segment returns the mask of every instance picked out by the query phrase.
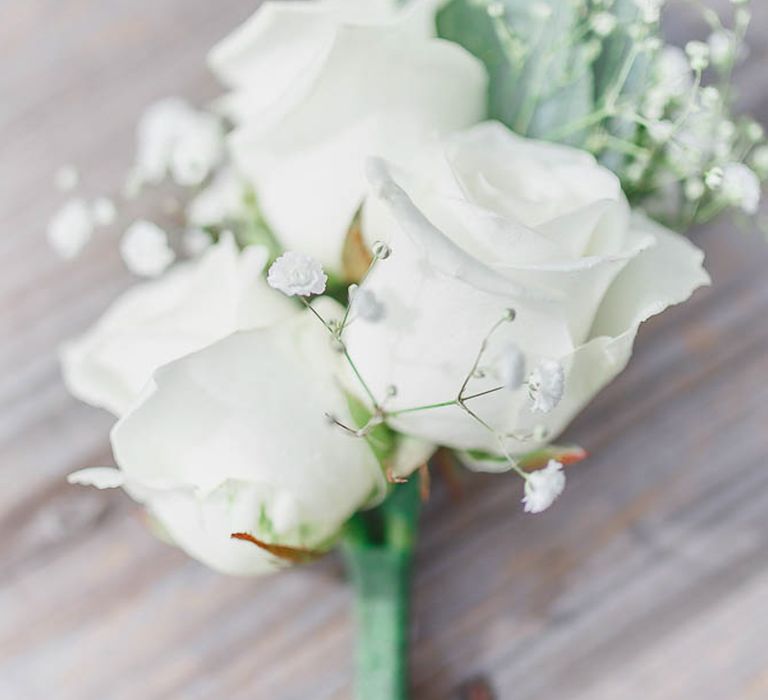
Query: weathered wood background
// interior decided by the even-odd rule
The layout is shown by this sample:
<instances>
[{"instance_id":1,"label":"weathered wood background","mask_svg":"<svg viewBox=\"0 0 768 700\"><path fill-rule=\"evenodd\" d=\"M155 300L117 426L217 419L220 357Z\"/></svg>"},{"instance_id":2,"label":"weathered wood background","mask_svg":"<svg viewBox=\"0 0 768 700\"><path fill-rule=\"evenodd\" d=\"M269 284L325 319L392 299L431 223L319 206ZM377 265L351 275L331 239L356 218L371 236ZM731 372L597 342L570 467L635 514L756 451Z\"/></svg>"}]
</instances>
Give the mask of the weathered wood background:
<instances>
[{"instance_id":1,"label":"weathered wood background","mask_svg":"<svg viewBox=\"0 0 768 700\"><path fill-rule=\"evenodd\" d=\"M103 236L74 264L63 264L47 249L43 235L46 218L63 199L52 186L55 167L72 161L84 174L85 192L116 194L130 160L134 121L148 101L175 93L201 103L217 91L202 62L207 47L251 13L257 0L2 0L0 6L0 678L1 699L89 700L183 698L307 700L350 697L353 642L349 595L335 558L262 581L233 580L212 573L149 536L135 507L122 495L68 487L62 477L77 467L108 462L108 416L69 399L58 376L56 346L87 326L129 282L115 251L113 234ZM575 423L568 435L595 453L589 462L571 471L567 497L539 518L521 514L519 480L499 476L471 476L459 504L438 487L425 515L415 586L413 681L417 700L461 697L466 681L482 676L503 700L734 700L768 699L768 244L724 221L695 235L708 254L715 285L643 329L633 366ZM738 75L744 103L768 123L768 6L756 0L751 56ZM697 26L691 9L676 12L669 30L681 38Z\"/></svg>"}]
</instances>

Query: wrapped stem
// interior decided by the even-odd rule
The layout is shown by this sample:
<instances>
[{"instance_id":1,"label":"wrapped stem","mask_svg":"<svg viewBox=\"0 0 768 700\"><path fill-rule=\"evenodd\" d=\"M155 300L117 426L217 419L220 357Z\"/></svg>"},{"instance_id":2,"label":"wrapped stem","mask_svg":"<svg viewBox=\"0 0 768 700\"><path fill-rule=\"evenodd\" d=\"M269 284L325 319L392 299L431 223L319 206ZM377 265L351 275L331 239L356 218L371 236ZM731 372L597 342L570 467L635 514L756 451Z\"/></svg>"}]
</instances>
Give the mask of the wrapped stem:
<instances>
[{"instance_id":1,"label":"wrapped stem","mask_svg":"<svg viewBox=\"0 0 768 700\"><path fill-rule=\"evenodd\" d=\"M355 516L348 526L344 543L344 552L349 574L355 593L358 634L356 695L359 700L408 700L408 661L410 578L411 566L420 500L417 479L412 479L409 483L398 486L384 504L373 511Z\"/></svg>"}]
</instances>

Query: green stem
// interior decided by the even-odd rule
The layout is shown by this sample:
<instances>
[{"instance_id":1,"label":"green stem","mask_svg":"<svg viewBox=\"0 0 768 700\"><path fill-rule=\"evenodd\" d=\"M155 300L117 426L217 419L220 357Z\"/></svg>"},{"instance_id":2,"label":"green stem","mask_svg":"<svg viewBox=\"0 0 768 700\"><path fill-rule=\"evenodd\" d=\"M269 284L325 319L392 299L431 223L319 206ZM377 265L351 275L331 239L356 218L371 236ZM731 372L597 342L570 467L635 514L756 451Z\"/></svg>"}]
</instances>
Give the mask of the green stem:
<instances>
[{"instance_id":1,"label":"green stem","mask_svg":"<svg viewBox=\"0 0 768 700\"><path fill-rule=\"evenodd\" d=\"M360 700L408 700L408 655L410 575L417 521L420 504L418 480L413 477L408 483L395 487L391 496L378 509L353 517L345 533L343 549L349 574L355 593L358 631L356 697Z\"/></svg>"}]
</instances>

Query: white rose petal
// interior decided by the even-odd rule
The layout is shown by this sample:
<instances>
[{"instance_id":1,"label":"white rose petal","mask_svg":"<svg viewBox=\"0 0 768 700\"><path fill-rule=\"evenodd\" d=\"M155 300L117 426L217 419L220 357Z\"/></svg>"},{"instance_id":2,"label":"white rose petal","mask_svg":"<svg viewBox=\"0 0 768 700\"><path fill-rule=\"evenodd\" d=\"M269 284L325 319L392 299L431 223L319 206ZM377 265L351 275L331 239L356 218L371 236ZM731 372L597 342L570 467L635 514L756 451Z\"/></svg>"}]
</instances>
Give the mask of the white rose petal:
<instances>
[{"instance_id":1,"label":"white rose petal","mask_svg":"<svg viewBox=\"0 0 768 700\"><path fill-rule=\"evenodd\" d=\"M231 539L232 533L247 533L266 542L309 549L325 547L349 517L386 489L381 468L365 440L352 438L328 423L326 412L351 422L346 398L334 379L342 359L331 347L326 329L306 310L291 319L268 328L237 333L161 368L139 404L119 421L112 434L114 456L130 483L129 492L142 502L184 551L215 569L229 574L250 575L270 571L282 562L251 543ZM328 300L323 313L338 313L341 307Z\"/></svg>"},{"instance_id":2,"label":"white rose petal","mask_svg":"<svg viewBox=\"0 0 768 700\"><path fill-rule=\"evenodd\" d=\"M125 482L124 474L120 470L107 467L97 467L79 470L66 476L68 483L87 486L92 486L99 489L109 489L122 487Z\"/></svg>"},{"instance_id":3,"label":"white rose petal","mask_svg":"<svg viewBox=\"0 0 768 700\"><path fill-rule=\"evenodd\" d=\"M685 298L709 279L701 267L702 255L690 242L630 212L616 177L586 153L563 146L522 139L500 125L488 123L454 135L413 154L412 160L396 165L374 160L369 170L372 187L362 212L362 229L369 245L380 239L392 248L392 256L372 269L364 285L386 305L387 314L376 324L351 324L345 332L346 345L372 392L392 412L454 398L471 370L483 343L488 341L478 367L492 367L494 371L474 374L467 382L465 396L490 392L468 403L482 423L457 406L392 415L389 423L401 432L459 450L478 450L498 455L500 435L511 455L528 452L546 440L554 439L591 398L625 367L640 323ZM534 406L549 413L534 412L527 391L493 392L500 382L495 363L507 347L515 344L527 358L557 358L562 369L538 378ZM504 322L510 308L516 312L514 320ZM360 392L350 375L348 388ZM397 387L397 394L387 399L390 386Z\"/></svg>"},{"instance_id":4,"label":"white rose petal","mask_svg":"<svg viewBox=\"0 0 768 700\"><path fill-rule=\"evenodd\" d=\"M121 416L131 404L159 366L202 348L238 330L265 326L295 313L292 305L284 296L270 289L261 275L268 253L262 248L248 248L240 254L232 234L228 234L196 260L179 264L160 279L142 283L128 290L84 336L65 345L62 352L63 375L69 389L77 398Z\"/></svg>"},{"instance_id":5,"label":"white rose petal","mask_svg":"<svg viewBox=\"0 0 768 700\"><path fill-rule=\"evenodd\" d=\"M437 449L436 445L408 435L398 435L394 451L389 463L390 473L394 476L400 478L408 478L417 470L428 462Z\"/></svg>"},{"instance_id":6,"label":"white rose petal","mask_svg":"<svg viewBox=\"0 0 768 700\"><path fill-rule=\"evenodd\" d=\"M236 165L258 193L261 211L285 249L305 250L331 272L341 271L341 254L347 231L365 193L364 158L373 153L392 158L403 157L427 139L476 122L484 116L487 76L482 64L460 46L434 38L434 2L418 2L398 12L393 2L354 2L335 3L264 3L255 16L212 51L210 58L214 70L232 90L220 106L237 125L228 142Z\"/></svg>"},{"instance_id":7,"label":"white rose petal","mask_svg":"<svg viewBox=\"0 0 768 700\"><path fill-rule=\"evenodd\" d=\"M79 198L70 200L61 209L56 212L49 222L47 229L47 239L49 244L55 252L65 259L73 259L79 254L91 238L94 227L90 209L85 201Z\"/></svg>"},{"instance_id":8,"label":"white rose petal","mask_svg":"<svg viewBox=\"0 0 768 700\"><path fill-rule=\"evenodd\" d=\"M148 221L140 220L135 222L127 229L120 242L120 249L121 255L126 265L131 272L139 276L148 277L156 277L162 274L175 259L175 254L169 245L166 232L154 223Z\"/></svg>"},{"instance_id":9,"label":"white rose petal","mask_svg":"<svg viewBox=\"0 0 768 700\"><path fill-rule=\"evenodd\" d=\"M315 294L321 294L325 291L327 276L323 271L322 266L314 259L300 252L288 251L279 257L272 265L269 270L267 281L271 287L289 296L309 296Z\"/></svg>"},{"instance_id":10,"label":"white rose petal","mask_svg":"<svg viewBox=\"0 0 768 700\"><path fill-rule=\"evenodd\" d=\"M352 313L357 317L369 322L376 322L382 319L384 315L384 306L374 293L364 287L362 288L357 285L351 285L349 289L349 301Z\"/></svg>"},{"instance_id":11,"label":"white rose petal","mask_svg":"<svg viewBox=\"0 0 768 700\"><path fill-rule=\"evenodd\" d=\"M241 220L245 215L245 189L242 182L231 169L224 169L217 173L209 185L194 197L187 207L187 218L190 224L197 227L216 226L222 225L234 220Z\"/></svg>"},{"instance_id":12,"label":"white rose petal","mask_svg":"<svg viewBox=\"0 0 768 700\"><path fill-rule=\"evenodd\" d=\"M271 505L270 512L271 520L274 531L279 534L290 532L300 525L300 506L294 497L287 493L280 493L274 500Z\"/></svg>"},{"instance_id":13,"label":"white rose petal","mask_svg":"<svg viewBox=\"0 0 768 700\"><path fill-rule=\"evenodd\" d=\"M543 360L532 372L528 381L532 404L532 411L539 413L550 413L559 403L563 396L565 388L565 375L563 367L559 362L552 360Z\"/></svg>"},{"instance_id":14,"label":"white rose petal","mask_svg":"<svg viewBox=\"0 0 768 700\"><path fill-rule=\"evenodd\" d=\"M550 460L546 467L531 473L527 477L525 483L525 494L523 500L525 513L539 513L547 510L564 491L566 483L566 477L563 471L563 465L555 460Z\"/></svg>"}]
</instances>

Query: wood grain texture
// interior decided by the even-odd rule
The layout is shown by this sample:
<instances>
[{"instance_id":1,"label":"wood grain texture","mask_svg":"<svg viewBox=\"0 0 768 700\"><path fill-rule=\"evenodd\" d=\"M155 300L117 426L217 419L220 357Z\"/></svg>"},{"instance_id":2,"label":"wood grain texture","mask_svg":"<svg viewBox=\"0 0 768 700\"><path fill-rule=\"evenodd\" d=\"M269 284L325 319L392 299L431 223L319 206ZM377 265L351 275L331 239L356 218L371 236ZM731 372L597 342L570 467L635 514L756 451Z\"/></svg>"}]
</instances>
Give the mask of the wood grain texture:
<instances>
[{"instance_id":1,"label":"wood grain texture","mask_svg":"<svg viewBox=\"0 0 768 700\"><path fill-rule=\"evenodd\" d=\"M109 417L69 399L59 378L55 350L62 341L85 328L129 282L113 248L117 231L104 235L74 264L62 264L45 248L44 221L61 201L51 182L57 165L71 161L81 168L87 193L116 193L129 163L135 119L151 99L175 93L201 103L218 91L202 62L206 48L251 13L257 3L239 0L4 0L0 7L0 468L0 698L74 700L235 699L320 700L350 698L353 642L349 595L335 558L258 581L221 578L152 538L126 496L68 487L62 477L77 467L108 462ZM572 426L567 436L592 450L594 457L570 471L568 492L555 509L535 518L520 513L520 481L500 476L468 476L463 500L455 503L438 484L424 518L415 583L413 679L416 700L456 698L469 679L483 677L502 700L756 700L768 697L768 388L768 244L725 221L695 234L706 251L715 286L643 328L633 364ZM768 7L756 1L752 53L738 76L745 104L768 123ZM675 13L672 34L686 38L694 28L689 11Z\"/></svg>"}]
</instances>

